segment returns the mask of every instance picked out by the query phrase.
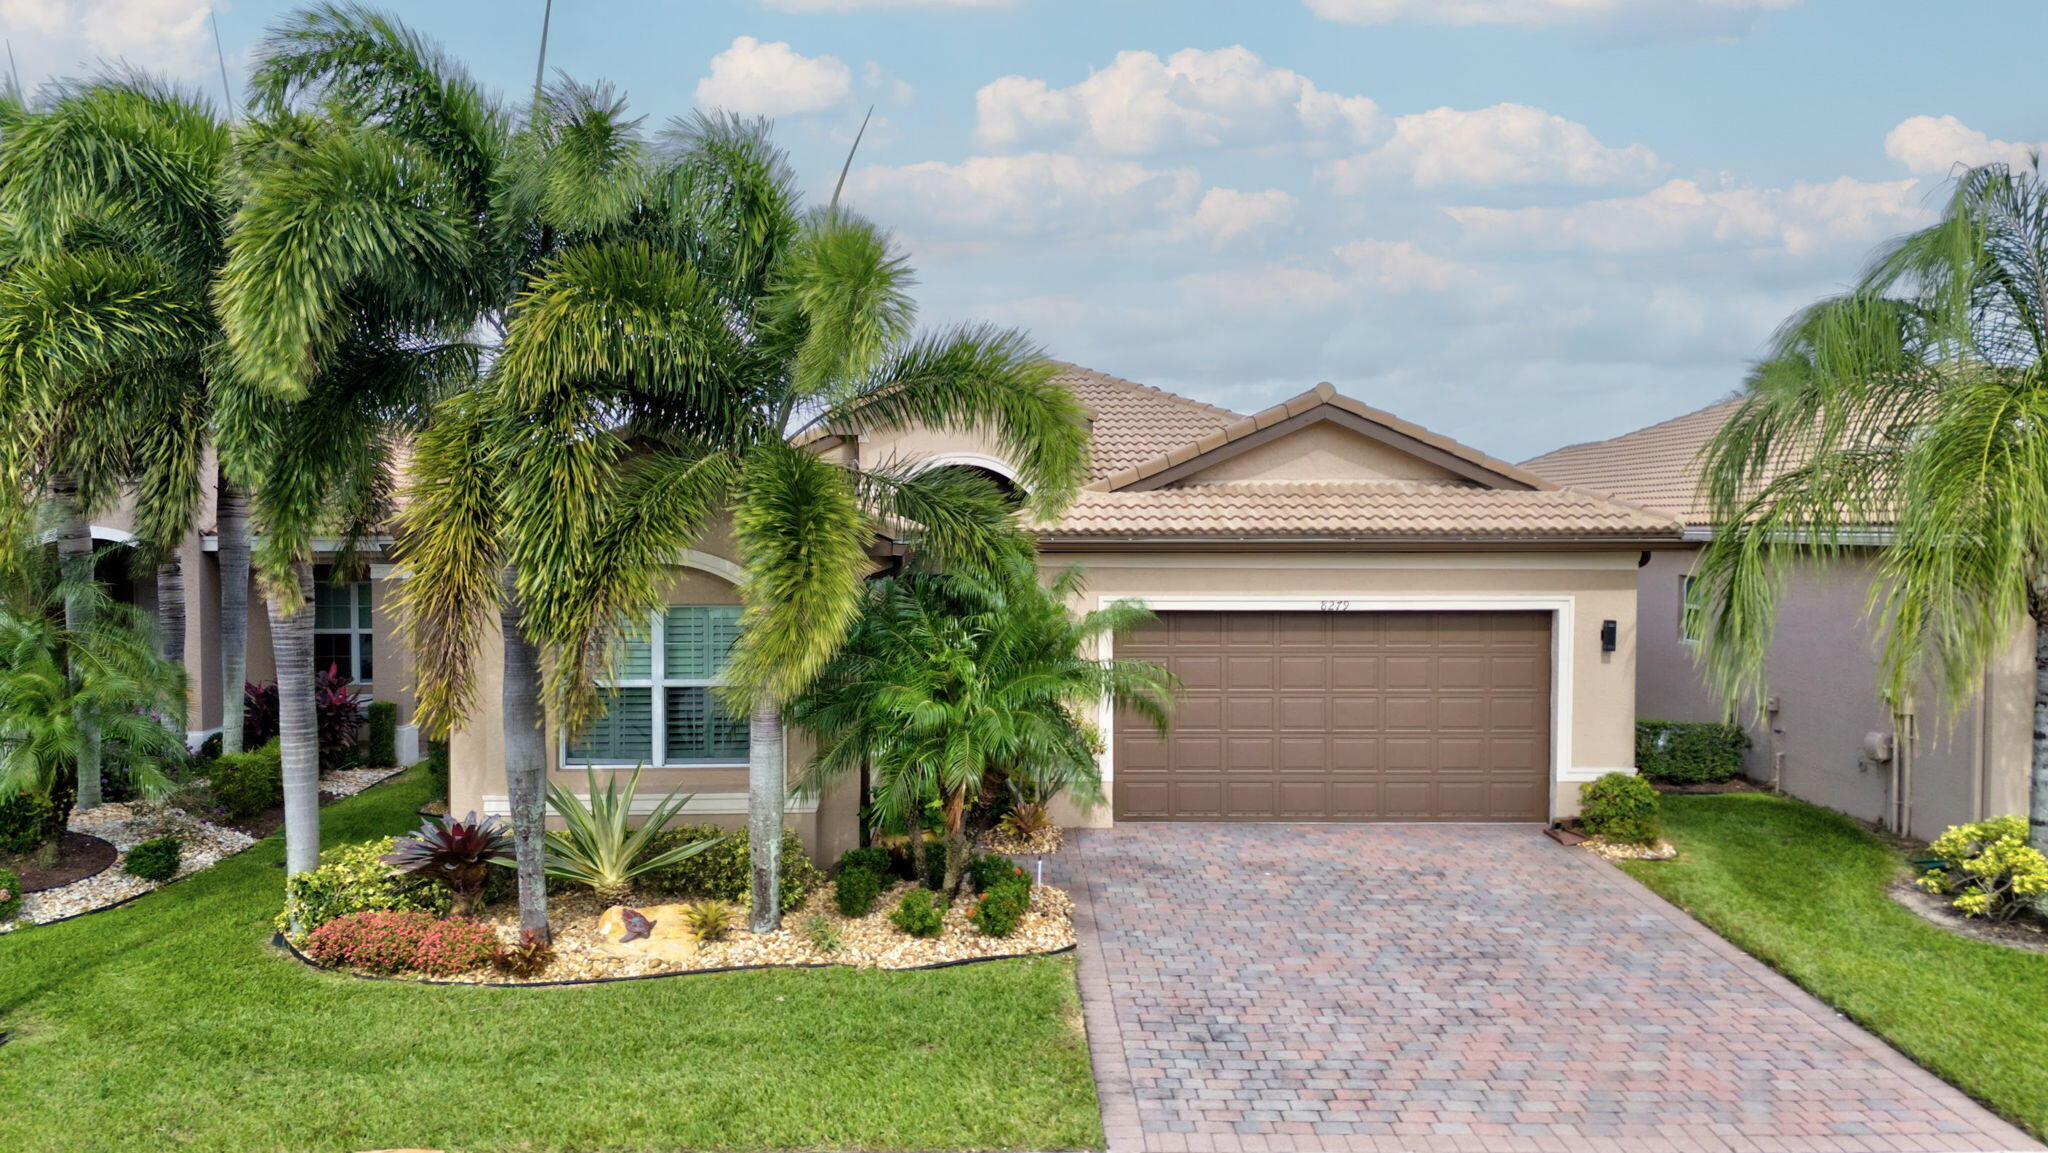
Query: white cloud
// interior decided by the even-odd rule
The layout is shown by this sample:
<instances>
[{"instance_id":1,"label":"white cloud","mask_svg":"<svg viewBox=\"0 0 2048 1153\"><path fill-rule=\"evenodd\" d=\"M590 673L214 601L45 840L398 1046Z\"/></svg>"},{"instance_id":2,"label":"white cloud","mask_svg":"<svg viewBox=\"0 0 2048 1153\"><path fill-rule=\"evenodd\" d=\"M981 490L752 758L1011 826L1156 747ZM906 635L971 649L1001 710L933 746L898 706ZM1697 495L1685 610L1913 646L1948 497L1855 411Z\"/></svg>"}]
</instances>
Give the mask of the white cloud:
<instances>
[{"instance_id":1,"label":"white cloud","mask_svg":"<svg viewBox=\"0 0 2048 1153\"><path fill-rule=\"evenodd\" d=\"M1463 227L1467 244L1544 251L1577 251L1617 254L1728 248L1777 251L1795 258L1842 246L1864 244L1926 223L1929 215L1916 181L1867 182L1845 177L1824 184L1796 183L1786 189L1735 185L1710 190L1691 180L1674 179L1642 195L1597 200L1569 206L1516 208L1452 207L1444 210Z\"/></svg>"},{"instance_id":2,"label":"white cloud","mask_svg":"<svg viewBox=\"0 0 2048 1153\"><path fill-rule=\"evenodd\" d=\"M1154 169L1133 161L1052 153L1030 153L1017 155L970 157L953 164L936 161L858 169L848 180L848 196L879 220L899 222L924 257L932 256L928 243L956 251L981 251L1002 240L1100 241L1121 242L1156 239L1196 205L1200 181L1193 168Z\"/></svg>"},{"instance_id":3,"label":"white cloud","mask_svg":"<svg viewBox=\"0 0 2048 1153\"><path fill-rule=\"evenodd\" d=\"M2033 153L2048 150L2042 143L2012 142L1994 139L1982 132L1968 127L1951 114L1938 117L1920 115L1901 121L1885 138L1885 154L1917 175L1946 175L1959 165L1972 167L1993 163L2003 163L2016 167L2027 165Z\"/></svg>"},{"instance_id":4,"label":"white cloud","mask_svg":"<svg viewBox=\"0 0 2048 1153\"><path fill-rule=\"evenodd\" d=\"M1338 246L1332 252L1346 268L1353 282L1372 291L1394 294L1450 292L1478 287L1486 281L1474 268L1424 251L1411 242L1362 239Z\"/></svg>"},{"instance_id":5,"label":"white cloud","mask_svg":"<svg viewBox=\"0 0 2048 1153\"><path fill-rule=\"evenodd\" d=\"M23 82L31 87L49 78L84 74L103 62L119 62L184 79L206 77L217 68L208 17L216 5L206 0L0 0L0 27L7 30L16 60L24 67Z\"/></svg>"},{"instance_id":6,"label":"white cloud","mask_svg":"<svg viewBox=\"0 0 2048 1153\"><path fill-rule=\"evenodd\" d=\"M915 91L912 85L892 73L877 62L869 61L862 70L862 87L868 92L900 105L908 105L915 99Z\"/></svg>"},{"instance_id":7,"label":"white cloud","mask_svg":"<svg viewBox=\"0 0 2048 1153\"><path fill-rule=\"evenodd\" d=\"M1077 145L1087 150L1124 155L1141 155L1175 147L1281 144L1324 137L1357 144L1371 141L1380 129L1377 106L1369 98L1328 93L1298 72L1265 64L1253 51L1237 46L1211 51L1186 48L1163 59L1150 51L1121 51L1111 64L1072 86L1057 89L1042 79L1013 75L1000 78L977 92L977 139L987 147L1001 150L1038 145Z\"/></svg>"},{"instance_id":8,"label":"white cloud","mask_svg":"<svg viewBox=\"0 0 2048 1153\"><path fill-rule=\"evenodd\" d=\"M1794 6L1801 0L1306 0L1307 7L1320 18L1351 24L1372 25L1405 22L1458 26L1501 25L1529 28L1565 28L1659 38L1728 35L1746 30L1760 12Z\"/></svg>"},{"instance_id":9,"label":"white cloud","mask_svg":"<svg viewBox=\"0 0 2048 1153\"><path fill-rule=\"evenodd\" d=\"M1395 119L1392 138L1369 152L1327 163L1318 173L1341 193L1356 193L1376 179L1405 178L1421 189L1446 186L1484 187L1534 184L1597 185L1646 180L1668 167L1649 148L1637 143L1614 147L1603 144L1585 125L1525 104L1503 103L1473 111L1443 107Z\"/></svg>"},{"instance_id":10,"label":"white cloud","mask_svg":"<svg viewBox=\"0 0 2048 1153\"><path fill-rule=\"evenodd\" d=\"M784 41L763 42L744 34L711 59L711 73L695 86L695 103L747 115L784 116L825 110L847 99L852 89L852 71L835 56L804 57Z\"/></svg>"},{"instance_id":11,"label":"white cloud","mask_svg":"<svg viewBox=\"0 0 2048 1153\"><path fill-rule=\"evenodd\" d=\"M1291 221L1299 202L1296 197L1278 188L1249 193L1227 188L1212 188L1206 192L1194 211L1181 225L1180 234L1201 239L1213 249L1222 249L1243 241L1256 238Z\"/></svg>"}]
</instances>

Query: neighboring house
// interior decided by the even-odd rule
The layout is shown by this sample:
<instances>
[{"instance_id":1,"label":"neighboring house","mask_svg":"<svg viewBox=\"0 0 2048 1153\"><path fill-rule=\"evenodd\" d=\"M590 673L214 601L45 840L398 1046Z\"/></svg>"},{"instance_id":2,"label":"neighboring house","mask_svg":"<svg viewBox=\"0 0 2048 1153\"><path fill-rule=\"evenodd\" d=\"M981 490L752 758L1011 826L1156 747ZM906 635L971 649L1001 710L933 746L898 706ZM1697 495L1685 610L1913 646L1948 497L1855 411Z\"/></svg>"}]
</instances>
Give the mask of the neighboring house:
<instances>
[{"instance_id":1,"label":"neighboring house","mask_svg":"<svg viewBox=\"0 0 2048 1153\"><path fill-rule=\"evenodd\" d=\"M1101 718L1107 804L1070 821L1541 821L1575 812L1579 783L1633 766L1637 570L1646 550L1680 544L1678 520L1566 487L1343 397L1326 385L1250 417L1073 366L1060 373L1090 412L1094 459L1086 490L1057 522L1035 526L1046 566L1081 566L1088 576L1082 608L1117 599L1143 599L1159 613L1159 624L1117 646L1116 655L1161 660L1187 687L1165 739L1124 717ZM678 786L696 795L689 812L730 825L744 820L746 727L713 709L710 695L737 619L737 569L727 542L709 539L678 561L652 640L627 656L608 715L563 753L558 781L581 792L581 765L653 766L642 781L643 806ZM452 808L505 811L496 636L480 655L476 714L451 742ZM945 428L875 438L849 427L808 442L832 458L981 469L1015 486L1016 473L989 439ZM790 821L822 857L854 843L856 798L850 785L791 804ZM790 742L792 774L807 750Z\"/></svg>"},{"instance_id":2,"label":"neighboring house","mask_svg":"<svg viewBox=\"0 0 2048 1153\"><path fill-rule=\"evenodd\" d=\"M1804 563L1787 585L1767 666L1768 696L1763 717L1747 704L1735 714L1752 736L1747 775L1842 812L1929 839L1948 825L2026 809L2033 692L2032 627L2025 624L1975 697L1953 715L1928 689L1894 706L1876 690L1879 623L1866 612L1878 562L1877 548L1861 546L1831 563ZM1730 710L1707 688L1695 664L1697 628L1688 622L1687 595L1693 562L1717 527L1699 494L1700 454L1740 402L1727 401L1610 440L1569 446L1525 462L1524 466L1558 482L1604 493L1676 516L1685 522L1685 548L1656 551L1640 572L1636 708L1645 719L1721 720ZM1858 535L1873 546L1883 543L1889 526L1872 525Z\"/></svg>"}]
</instances>

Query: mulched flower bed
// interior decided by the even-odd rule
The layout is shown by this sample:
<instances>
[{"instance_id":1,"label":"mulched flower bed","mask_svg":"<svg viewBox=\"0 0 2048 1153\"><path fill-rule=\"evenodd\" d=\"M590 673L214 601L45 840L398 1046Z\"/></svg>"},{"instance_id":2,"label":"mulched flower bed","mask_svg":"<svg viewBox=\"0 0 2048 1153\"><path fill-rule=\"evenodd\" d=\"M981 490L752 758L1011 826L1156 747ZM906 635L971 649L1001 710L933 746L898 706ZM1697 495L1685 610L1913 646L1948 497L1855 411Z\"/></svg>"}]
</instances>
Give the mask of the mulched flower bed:
<instances>
[{"instance_id":1,"label":"mulched flower bed","mask_svg":"<svg viewBox=\"0 0 2048 1153\"><path fill-rule=\"evenodd\" d=\"M1721 782L1686 784L1652 784L1659 793L1678 795L1743 793L1768 793L1772 790L1762 783L1740 776Z\"/></svg>"},{"instance_id":2,"label":"mulched flower bed","mask_svg":"<svg viewBox=\"0 0 2048 1153\"><path fill-rule=\"evenodd\" d=\"M1951 898L1924 890L1909 880L1899 880L1887 890L1894 901L1937 927L1974 940L2048 955L2048 919L2036 914L2023 913L2005 922L1965 916L1953 907Z\"/></svg>"},{"instance_id":3,"label":"mulched flower bed","mask_svg":"<svg viewBox=\"0 0 2048 1153\"><path fill-rule=\"evenodd\" d=\"M250 847L281 823L281 813L260 836L246 828L216 823L171 806L136 802L104 804L90 809L73 810L68 823L66 850L75 836L105 844L105 863L91 873L39 891L23 872L24 899L16 920L0 923L0 934L30 924L43 924L120 904L170 882L155 882L128 875L115 864L119 855L138 843L165 835L177 835L184 843L178 872L171 881L191 875ZM338 770L322 777L322 803L358 792L403 770L396 768ZM261 827L264 816L249 824Z\"/></svg>"},{"instance_id":4,"label":"mulched flower bed","mask_svg":"<svg viewBox=\"0 0 2048 1153\"><path fill-rule=\"evenodd\" d=\"M1047 885L1033 888L1030 908L1011 937L985 937L966 917L974 898L966 893L945 913L943 934L933 939L912 938L887 919L910 884L904 881L880 896L868 917L848 919L837 912L829 884L783 918L782 930L761 936L737 927L726 940L673 947L674 939L615 944L599 936L599 919L607 906L586 890L550 896L549 911L555 930L555 959L545 971L525 978L507 976L489 968L437 980L465 983L540 984L666 975L745 967L842 965L888 969L908 969L972 960L1060 952L1075 945L1070 899L1064 891ZM508 946L518 940L518 913L513 901L500 901L479 916ZM626 903L636 909L689 901L675 896L645 896ZM814 928L837 937L837 948L827 951L815 942Z\"/></svg>"},{"instance_id":5,"label":"mulched flower bed","mask_svg":"<svg viewBox=\"0 0 2048 1153\"><path fill-rule=\"evenodd\" d=\"M119 851L108 841L84 832L68 831L60 838L58 856L55 863L47 868L37 864L35 853L0 857L0 867L14 872L20 880L23 894L31 894L61 887L93 876L105 870L118 859Z\"/></svg>"}]
</instances>

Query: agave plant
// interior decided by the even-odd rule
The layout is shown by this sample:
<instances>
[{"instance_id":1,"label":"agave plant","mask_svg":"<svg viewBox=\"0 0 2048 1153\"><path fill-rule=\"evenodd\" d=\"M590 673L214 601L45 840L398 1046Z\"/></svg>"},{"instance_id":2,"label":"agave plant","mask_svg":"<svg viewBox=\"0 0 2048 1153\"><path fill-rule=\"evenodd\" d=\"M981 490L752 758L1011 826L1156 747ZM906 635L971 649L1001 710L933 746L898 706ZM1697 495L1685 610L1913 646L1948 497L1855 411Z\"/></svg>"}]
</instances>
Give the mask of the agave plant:
<instances>
[{"instance_id":1,"label":"agave plant","mask_svg":"<svg viewBox=\"0 0 2048 1153\"><path fill-rule=\"evenodd\" d=\"M459 820L452 817L424 820L418 832L395 842L392 852L381 859L397 871L431 878L447 886L453 895L452 915L464 917L472 915L482 896L491 864L510 865L504 858L513 845L507 827L496 817L480 821L473 811Z\"/></svg>"},{"instance_id":2,"label":"agave plant","mask_svg":"<svg viewBox=\"0 0 2048 1153\"><path fill-rule=\"evenodd\" d=\"M587 769L589 803L551 782L548 787L548 803L565 827L548 833L547 874L588 886L608 903L617 903L628 894L633 880L642 874L680 862L717 844L718 837L683 844L659 853L649 852L655 839L692 799L677 790L659 802L637 828L630 825L633 802L642 769L636 766L621 792L617 775L613 773L600 790L595 769Z\"/></svg>"}]
</instances>

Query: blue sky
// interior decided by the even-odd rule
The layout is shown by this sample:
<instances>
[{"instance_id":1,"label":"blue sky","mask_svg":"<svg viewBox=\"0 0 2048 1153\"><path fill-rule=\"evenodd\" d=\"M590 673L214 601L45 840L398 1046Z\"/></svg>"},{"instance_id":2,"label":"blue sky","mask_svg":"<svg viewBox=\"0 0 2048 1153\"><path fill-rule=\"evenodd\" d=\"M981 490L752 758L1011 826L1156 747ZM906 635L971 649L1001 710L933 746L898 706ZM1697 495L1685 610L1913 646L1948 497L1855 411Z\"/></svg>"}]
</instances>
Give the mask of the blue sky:
<instances>
[{"instance_id":1,"label":"blue sky","mask_svg":"<svg viewBox=\"0 0 2048 1153\"><path fill-rule=\"evenodd\" d=\"M1849 280L1875 244L1928 221L1952 165L2022 157L2048 134L2033 51L2048 32L2048 7L2028 0L1974 0L1967 6L1893 0L692 0L557 0L549 68L617 84L653 125L705 102L771 116L809 190L825 195L867 105L877 117L848 186L854 204L892 229L919 269L927 321L987 320L1030 329L1055 355L1249 412L1326 380L1368 401L1512 459L1682 413L1729 393L1784 315ZM218 88L208 14L217 17L235 85L264 27L291 6L251 0L0 0L0 18L25 82L74 71L95 58L123 58ZM436 0L399 9L494 87L517 96L531 84L542 0Z\"/></svg>"}]
</instances>

